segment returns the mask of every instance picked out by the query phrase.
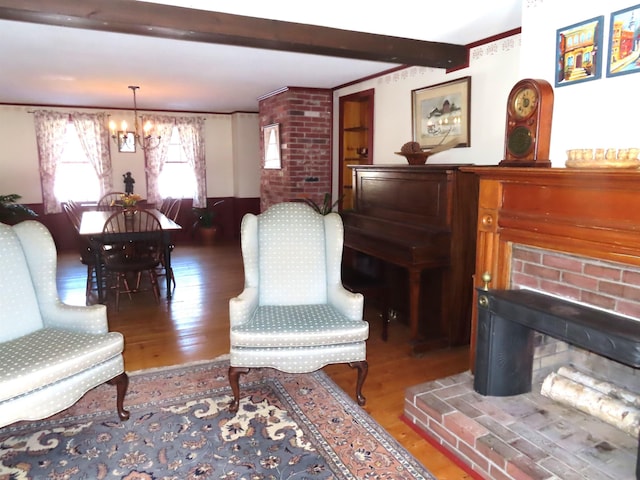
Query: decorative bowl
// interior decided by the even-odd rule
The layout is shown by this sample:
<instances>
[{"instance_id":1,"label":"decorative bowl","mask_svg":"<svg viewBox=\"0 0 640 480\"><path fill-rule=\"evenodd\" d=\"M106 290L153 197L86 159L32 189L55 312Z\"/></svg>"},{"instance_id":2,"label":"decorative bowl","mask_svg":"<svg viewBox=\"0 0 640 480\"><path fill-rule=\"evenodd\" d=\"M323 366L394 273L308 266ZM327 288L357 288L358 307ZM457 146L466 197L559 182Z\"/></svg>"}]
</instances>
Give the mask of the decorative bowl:
<instances>
[{"instance_id":1,"label":"decorative bowl","mask_svg":"<svg viewBox=\"0 0 640 480\"><path fill-rule=\"evenodd\" d=\"M404 156L409 164L414 165L418 165L425 164L428 158L433 152L428 152L424 151L422 152L406 153L398 152L394 152L398 155Z\"/></svg>"}]
</instances>

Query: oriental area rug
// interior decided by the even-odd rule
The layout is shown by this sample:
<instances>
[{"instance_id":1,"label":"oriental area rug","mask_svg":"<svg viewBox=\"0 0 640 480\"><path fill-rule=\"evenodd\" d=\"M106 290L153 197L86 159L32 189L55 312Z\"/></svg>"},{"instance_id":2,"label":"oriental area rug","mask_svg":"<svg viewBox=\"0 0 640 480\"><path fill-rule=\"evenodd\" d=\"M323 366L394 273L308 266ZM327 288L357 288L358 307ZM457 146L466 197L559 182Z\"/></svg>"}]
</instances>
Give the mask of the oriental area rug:
<instances>
[{"instance_id":1,"label":"oriental area rug","mask_svg":"<svg viewBox=\"0 0 640 480\"><path fill-rule=\"evenodd\" d=\"M77 479L178 480L201 479L251 480L366 479L403 480L435 478L322 371L309 374L287 374L271 369L254 369L241 377L241 404L237 414L230 413L228 407L232 397L227 378L228 360L213 361L130 373L130 383L124 405L131 413L129 421L120 422L115 411L115 386L102 385L89 392L74 406L45 420L18 423L0 429L0 480L35 479L70 480Z\"/></svg>"}]
</instances>

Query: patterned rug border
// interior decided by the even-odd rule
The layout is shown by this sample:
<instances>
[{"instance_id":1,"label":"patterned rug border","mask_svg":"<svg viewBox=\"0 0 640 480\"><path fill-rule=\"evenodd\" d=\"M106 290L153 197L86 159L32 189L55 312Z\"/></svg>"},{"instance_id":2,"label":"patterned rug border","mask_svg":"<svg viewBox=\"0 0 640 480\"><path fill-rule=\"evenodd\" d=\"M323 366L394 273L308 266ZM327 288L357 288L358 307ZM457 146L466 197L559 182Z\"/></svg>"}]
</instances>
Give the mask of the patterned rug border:
<instances>
[{"instance_id":1,"label":"patterned rug border","mask_svg":"<svg viewBox=\"0 0 640 480\"><path fill-rule=\"evenodd\" d=\"M392 456L411 478L418 480L430 480L435 478L422 464L344 391L321 369L313 373L300 375L309 375L330 394L340 408L348 414L354 423L361 425L376 442ZM293 418L299 422L299 427L317 442L325 459L330 462L348 479L360 478L347 469L340 457L328 442L320 427L314 423L297 399L292 396L276 370L265 368L252 370L252 372L275 372L262 374L241 381L242 390L268 386L279 396ZM172 392L164 398L159 389L157 397L149 401L134 400L128 404L125 397L125 408L130 410L132 418L154 407L165 407L206 397L214 398L226 395L231 395L226 376L219 373L214 379L217 385L186 393ZM23 422L0 429L1 434L15 434L32 429L36 425L40 428L53 427L71 422L100 421L113 418L115 411L110 403L84 414L66 411L44 420L33 422ZM173 372L203 371L223 369L228 360L228 354L212 359L127 372L134 381L129 384L135 388L135 378L146 374L152 382L155 377L162 377ZM293 377L298 375L284 374Z\"/></svg>"}]
</instances>

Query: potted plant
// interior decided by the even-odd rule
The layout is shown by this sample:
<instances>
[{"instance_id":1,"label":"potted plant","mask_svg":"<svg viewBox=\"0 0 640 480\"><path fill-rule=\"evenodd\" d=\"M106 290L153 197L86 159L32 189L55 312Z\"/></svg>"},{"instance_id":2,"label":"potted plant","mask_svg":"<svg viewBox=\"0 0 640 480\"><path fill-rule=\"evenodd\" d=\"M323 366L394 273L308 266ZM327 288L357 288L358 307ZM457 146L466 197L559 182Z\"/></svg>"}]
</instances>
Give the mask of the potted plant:
<instances>
[{"instance_id":1,"label":"potted plant","mask_svg":"<svg viewBox=\"0 0 640 480\"><path fill-rule=\"evenodd\" d=\"M335 207L340 203L341 197L338 198L335 202L331 202L331 193L325 193L321 204L317 203L313 199L309 198L305 198L304 201L309 205L317 212L323 215L327 215L327 214L332 212Z\"/></svg>"},{"instance_id":2,"label":"potted plant","mask_svg":"<svg viewBox=\"0 0 640 480\"><path fill-rule=\"evenodd\" d=\"M218 205L222 204L225 200L219 200L210 205L205 206L207 207L193 207L192 211L195 217L195 220L192 227L193 232L198 232L203 243L207 244L211 244L215 243L219 227L216 221L216 218L218 213L215 209Z\"/></svg>"},{"instance_id":3,"label":"potted plant","mask_svg":"<svg viewBox=\"0 0 640 480\"><path fill-rule=\"evenodd\" d=\"M24 205L16 203L14 203L22 197L17 194L9 194L7 195L0 195L0 223L3 223L13 225L22 221L25 220L34 218L38 216L34 211Z\"/></svg>"}]
</instances>

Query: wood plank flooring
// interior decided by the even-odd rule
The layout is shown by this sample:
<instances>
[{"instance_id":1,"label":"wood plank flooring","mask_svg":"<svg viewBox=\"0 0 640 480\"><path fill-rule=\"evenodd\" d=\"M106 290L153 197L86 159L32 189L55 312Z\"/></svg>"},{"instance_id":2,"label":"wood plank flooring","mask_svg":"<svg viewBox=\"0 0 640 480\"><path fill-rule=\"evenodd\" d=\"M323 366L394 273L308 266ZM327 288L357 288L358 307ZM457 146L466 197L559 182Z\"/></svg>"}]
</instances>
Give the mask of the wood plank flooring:
<instances>
[{"instance_id":1,"label":"wood plank flooring","mask_svg":"<svg viewBox=\"0 0 640 480\"><path fill-rule=\"evenodd\" d=\"M177 286L170 301L166 300L163 282L161 303L157 305L151 291L135 293L131 299L121 295L119 312L109 303L109 329L122 332L125 338L125 368L130 371L210 359L228 353L228 299L241 292L244 280L242 262L239 245L233 242L211 246L177 246L172 257ZM410 355L408 327L401 323L392 323L389 327L389 341L381 341L381 326L378 312L367 306L364 317L370 322L370 337L367 348L369 374L362 391L367 398L366 411L433 473L438 479L449 480L471 478L402 421L405 388L424 382L463 371L468 368L468 347L428 353L418 358ZM59 253L58 284L61 300L73 304L85 304L86 267L80 264L79 257L75 252ZM354 398L356 372L346 365L325 366L326 373L342 388Z\"/></svg>"}]
</instances>

